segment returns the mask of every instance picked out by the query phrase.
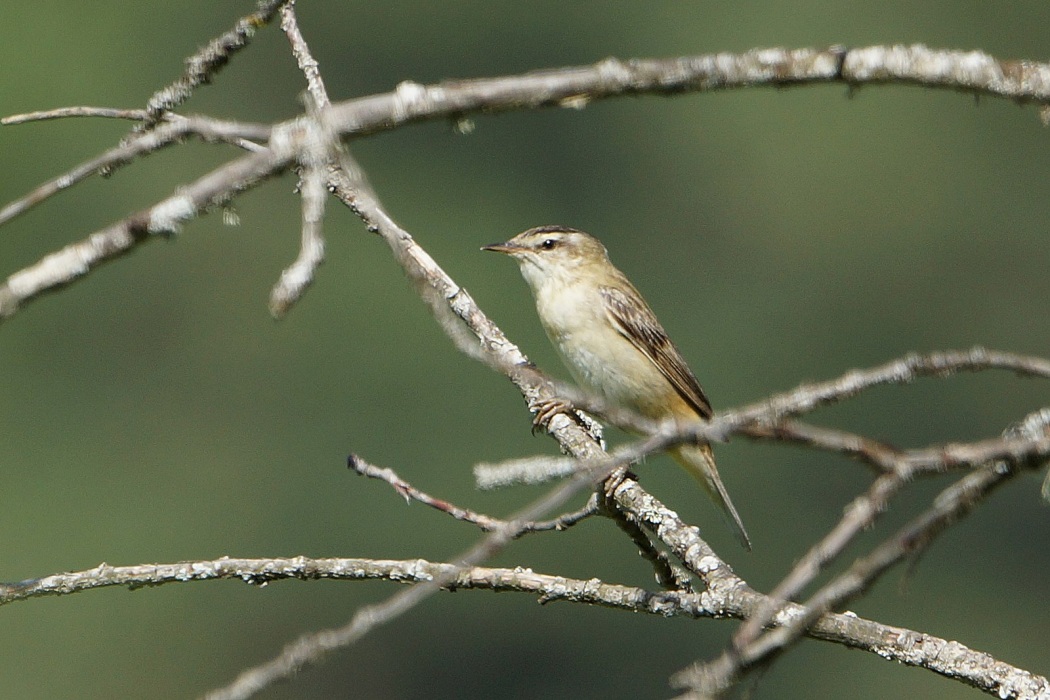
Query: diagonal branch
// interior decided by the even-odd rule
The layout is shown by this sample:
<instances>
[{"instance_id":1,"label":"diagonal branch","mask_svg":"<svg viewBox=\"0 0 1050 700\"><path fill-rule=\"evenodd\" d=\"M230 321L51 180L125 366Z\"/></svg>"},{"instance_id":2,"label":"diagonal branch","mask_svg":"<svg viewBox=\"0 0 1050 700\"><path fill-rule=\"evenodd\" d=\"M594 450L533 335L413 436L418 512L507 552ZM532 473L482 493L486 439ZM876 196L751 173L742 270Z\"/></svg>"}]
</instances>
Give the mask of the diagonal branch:
<instances>
[{"instance_id":1,"label":"diagonal branch","mask_svg":"<svg viewBox=\"0 0 1050 700\"><path fill-rule=\"evenodd\" d=\"M386 482L407 501L411 499L447 514L455 519L474 524L483 531L490 532L510 526L509 522L457 506L447 501L437 498L418 489L400 477L391 469L374 466L356 455L351 454L348 458L348 467L358 474ZM598 506L593 495L586 505L579 510L567 513L550 520L519 523L519 536L530 533L554 530L562 531L598 513Z\"/></svg>"},{"instance_id":2,"label":"diagonal branch","mask_svg":"<svg viewBox=\"0 0 1050 700\"><path fill-rule=\"evenodd\" d=\"M362 608L343 626L308 635L289 645L276 657L260 665L245 670L228 686L217 689L207 696L213 699L246 698L295 672L304 665L317 662L334 650L353 643L378 625L384 624L409 610L453 580L457 572L489 558L522 532L525 527L552 509L558 507L580 490L607 476L614 467L582 470L572 479L521 511L503 527L498 528L457 559L453 570L394 595L380 603ZM407 250L401 246L412 239L397 227L383 209L363 173L347 151L340 155L340 167L333 169L329 183L335 194L385 238L403 263L429 260L436 269L436 263L418 247ZM424 271L416 265L406 265L409 276L417 281L425 299L440 318L449 316L437 294L443 285L425 285L435 279L419 274ZM325 121L327 98L319 81L311 81L312 96L319 108L319 118ZM282 19L294 26L294 8L289 7ZM462 344L464 337L452 332L451 336ZM455 295L444 295L444 300L451 301ZM493 323L489 327L502 336ZM516 348L507 341L503 347Z\"/></svg>"},{"instance_id":3,"label":"diagonal branch","mask_svg":"<svg viewBox=\"0 0 1050 700\"><path fill-rule=\"evenodd\" d=\"M167 86L155 92L147 101L147 119L137 130L147 130L163 118L164 113L174 109L190 98L195 88L210 81L231 59L233 55L248 46L257 29L269 23L285 0L258 0L258 10L239 19L230 30L213 39L185 60L186 69L183 76Z\"/></svg>"},{"instance_id":4,"label":"diagonal branch","mask_svg":"<svg viewBox=\"0 0 1050 700\"><path fill-rule=\"evenodd\" d=\"M610 501L606 493L602 511L628 536L638 549L639 555L651 564L654 570L657 582L664 589L671 590L692 591L693 588L689 573L676 563L669 554L660 550L646 534L633 513L620 509L615 502Z\"/></svg>"},{"instance_id":5,"label":"diagonal branch","mask_svg":"<svg viewBox=\"0 0 1050 700\"><path fill-rule=\"evenodd\" d=\"M677 675L675 681L692 689L704 697L725 691L746 672L782 653L802 636L807 628L828 612L854 599L892 566L908 556L923 550L950 525L966 515L994 490L1025 468L1032 469L1042 465L1047 457L1000 461L988 464L968 474L941 492L934 500L933 505L813 595L796 614L774 629L763 632L778 616L784 601L810 582L831 557L841 552L845 544L880 513L884 505L871 497L858 499L829 536L811 550L799 564L745 622L734 636L733 647L712 662L697 665ZM1030 415L1018 425L1006 431L1006 436L1034 438L1050 435L1050 411L1044 409ZM967 680L980 689L1006 697L1026 697L1004 692L1002 681L989 676ZM878 493L877 485L882 482L888 491L896 490L908 477L903 470L899 473L881 476L868 494ZM927 667L950 677L958 674L953 661L944 661Z\"/></svg>"},{"instance_id":6,"label":"diagonal branch","mask_svg":"<svg viewBox=\"0 0 1050 700\"><path fill-rule=\"evenodd\" d=\"M45 257L35 264L12 275L0 287L0 319L13 315L21 306L43 294L69 284L102 264L125 254L157 234L174 234L185 221L192 219L205 209L226 202L236 194L288 167L296 155L302 135L297 130L289 129L282 132L282 140L272 139L270 148L262 152L250 154L217 169L155 205L132 215L56 252Z\"/></svg>"},{"instance_id":7,"label":"diagonal branch","mask_svg":"<svg viewBox=\"0 0 1050 700\"><path fill-rule=\"evenodd\" d=\"M179 143L187 136L195 135L206 141L221 141L233 143L244 149L257 152L264 149L254 141L266 141L271 135L271 126L210 119L201 117L178 117L170 114L169 123L129 139L117 146L36 187L30 192L0 209L0 225L20 215L49 198L94 175L109 171L140 156L149 154L168 146Z\"/></svg>"}]
</instances>

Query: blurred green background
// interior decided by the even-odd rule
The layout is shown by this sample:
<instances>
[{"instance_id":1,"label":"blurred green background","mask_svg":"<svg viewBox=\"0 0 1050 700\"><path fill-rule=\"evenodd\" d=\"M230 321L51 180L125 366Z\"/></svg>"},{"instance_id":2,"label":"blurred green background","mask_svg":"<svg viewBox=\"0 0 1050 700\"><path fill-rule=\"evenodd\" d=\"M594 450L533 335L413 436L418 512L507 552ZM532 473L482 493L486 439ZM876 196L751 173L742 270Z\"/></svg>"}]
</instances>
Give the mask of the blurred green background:
<instances>
[{"instance_id":1,"label":"blurred green background","mask_svg":"<svg viewBox=\"0 0 1050 700\"><path fill-rule=\"evenodd\" d=\"M1048 355L1050 137L1035 108L914 87L829 87L610 100L586 108L479 117L470 136L435 122L353 144L389 210L538 364L564 378L513 263L477 250L532 225L558 222L595 232L646 295L720 409L915 351L983 346ZM396 470L422 488L480 511L503 515L540 494L537 488L478 494L472 486L472 463L556 451L551 440L532 437L520 397L507 381L454 352L379 241L333 201L326 224L329 258L305 300L279 324L266 313L268 290L298 249L299 203L288 175L237 199L238 227L210 215L26 309L0 328L0 580L17 580L98 565L277 555L450 558L476 540L476 532L344 469L349 450ZM391 89L398 82L494 75L620 57L672 56L765 47L918 43L1046 61L1047 3L709 3L301 2L300 16L334 100ZM446 593L263 697L667 698L669 674L720 649L736 623L658 619L481 592ZM220 581L136 591L105 590L0 609L0 696L25 698L188 697L226 681L303 633L344 622L357 607L395 592L392 584L279 582L261 589ZM938 542L909 577L895 570L852 608L860 615L954 639L1041 674L1050 671L1048 581L1050 521L1034 475L1018 479ZM247 2L126 3L41 0L4 7L0 114L80 104L136 107L179 74L184 58L253 7ZM768 590L869 481L863 467L816 453L737 441L717 448L723 476L756 542L753 555L739 550L702 494L662 456L639 468L644 486L695 523L751 584ZM812 418L907 446L990 436L1048 401L1045 384L996 373L877 390ZM6 275L189 182L236 153L192 142L73 189L0 230L0 258ZM833 646L806 641L752 685L753 698L979 697L957 683ZM304 86L280 32L270 26L182 111L263 122L293 116ZM6 202L118 141L126 123L68 120L0 128L0 200ZM652 574L617 529L595 520L563 534L535 536L514 544L494 563L649 587ZM870 544L921 508L947 481L917 483L862 544Z\"/></svg>"}]
</instances>

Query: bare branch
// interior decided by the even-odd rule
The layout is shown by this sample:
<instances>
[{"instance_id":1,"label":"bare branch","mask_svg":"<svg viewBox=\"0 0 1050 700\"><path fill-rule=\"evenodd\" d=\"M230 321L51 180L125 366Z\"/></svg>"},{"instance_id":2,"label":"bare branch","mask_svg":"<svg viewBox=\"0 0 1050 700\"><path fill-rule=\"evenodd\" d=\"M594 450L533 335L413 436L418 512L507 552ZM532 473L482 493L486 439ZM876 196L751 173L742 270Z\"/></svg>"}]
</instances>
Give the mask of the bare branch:
<instances>
[{"instance_id":1,"label":"bare branch","mask_svg":"<svg viewBox=\"0 0 1050 700\"><path fill-rule=\"evenodd\" d=\"M720 598L728 599L740 592L751 590L700 536L699 528L685 524L677 514L643 489L633 478L623 478L611 490L610 496L618 506L638 523L652 532L689 571L700 578L708 592Z\"/></svg>"},{"instance_id":2,"label":"bare branch","mask_svg":"<svg viewBox=\"0 0 1050 700\"><path fill-rule=\"evenodd\" d=\"M141 121L147 118L147 110L139 109L124 109L84 106L74 106L43 111L37 111L0 118L0 125L13 125L31 122L73 117L95 117L125 119L136 121Z\"/></svg>"},{"instance_id":3,"label":"bare branch","mask_svg":"<svg viewBox=\"0 0 1050 700\"><path fill-rule=\"evenodd\" d=\"M0 209L0 226L59 192L103 171L109 171L139 156L148 154L170 145L175 144L188 135L198 135L204 140L229 142L247 150L258 152L264 149L252 140L269 140L272 128L266 125L223 121L199 117L179 117L171 115L170 123L146 133L138 135L65 173L42 184L27 194Z\"/></svg>"},{"instance_id":4,"label":"bare branch","mask_svg":"<svg viewBox=\"0 0 1050 700\"><path fill-rule=\"evenodd\" d=\"M356 137L423 120L460 117L471 112L493 112L549 106L581 107L590 101L631 94L698 91L762 85L780 86L839 81L851 84L896 82L951 88L1041 102L1050 99L1050 66L1031 62L1005 62L977 52L933 51L921 46L904 47L870 47L862 49L797 50L767 49L738 54L722 54L658 60L606 60L591 66L565 68L516 76L441 83L427 87L406 81L393 92L332 104L330 109L322 109L326 126L343 138ZM269 20L282 2L267 0L258 12L243 19L233 30L190 59L187 76L153 96L147 110L155 120L188 96L196 85L209 78L235 50L245 45L255 27ZM347 192L344 198L383 236L394 224ZM53 276L51 286L68 283L80 275L69 270ZM0 292L0 315L11 313L23 296L13 304ZM255 181L287 167L287 160L275 159L269 172L259 173ZM222 196L229 199L247 185L232 182ZM297 129L295 121L274 126L275 134ZM323 84L308 77L312 92L323 93ZM304 69L316 69L300 55ZM444 291L448 294L464 293L458 289ZM328 104L314 95L318 105ZM34 294L50 287L36 287Z\"/></svg>"},{"instance_id":5,"label":"bare branch","mask_svg":"<svg viewBox=\"0 0 1050 700\"><path fill-rule=\"evenodd\" d=\"M547 575L520 568L507 569L478 567L461 568L448 563L433 563L423 560L379 560L352 558L311 559L306 557L254 559L223 558L216 560L115 567L104 564L91 570L58 574L15 584L0 584L0 605L32 598L68 594L105 587L141 588L174 583L226 579L261 585L284 579L385 580L406 583L430 581L455 573L445 585L451 589L473 589L533 594L542 602L566 601L663 616L684 616L696 618L745 617L761 595L750 592L720 600L710 594L679 591L652 592L633 587ZM1050 686L1045 678L1036 676L960 644L910 630L882 625L850 614L828 614L807 632L812 637L876 652L883 658L917 666L942 665L946 676L949 668L973 669L964 682L988 678L988 688L998 678L1005 697L1033 698Z\"/></svg>"},{"instance_id":6,"label":"bare branch","mask_svg":"<svg viewBox=\"0 0 1050 700\"><path fill-rule=\"evenodd\" d=\"M692 583L689 573L672 560L668 554L658 549L645 533L631 512L622 510L609 500L607 492L603 501L602 513L611 518L621 530L628 536L638 549L639 555L653 566L657 583L664 589L670 590L693 591Z\"/></svg>"},{"instance_id":7,"label":"bare branch","mask_svg":"<svg viewBox=\"0 0 1050 700\"><path fill-rule=\"evenodd\" d=\"M334 137L323 125L323 120L318 118L316 109L311 102L310 117L302 123L307 133L307 148L299 159L301 166L302 229L300 253L292 265L285 269L271 292L269 309L275 318L281 318L293 304L297 302L312 283L317 269L324 259L325 247L322 224L327 200L327 167L332 156L340 147Z\"/></svg>"},{"instance_id":8,"label":"bare branch","mask_svg":"<svg viewBox=\"0 0 1050 700\"><path fill-rule=\"evenodd\" d=\"M304 171L301 189L303 201L303 223L300 255L291 267L285 270L271 294L270 311L275 318L281 318L312 283L317 268L323 260L325 247L321 226L325 205L328 166L338 161L339 143L321 114L330 104L317 64L299 30L294 8L294 0L289 0L281 6L281 26L292 47L293 54L308 83L307 112L312 118L317 130L317 146L300 158Z\"/></svg>"},{"instance_id":9,"label":"bare branch","mask_svg":"<svg viewBox=\"0 0 1050 700\"><path fill-rule=\"evenodd\" d=\"M741 424L754 421L779 422L787 417L809 412L823 406L850 398L865 390L878 386L893 384L906 384L923 377L943 377L964 371L973 372L994 369L1012 371L1020 376L1050 378L1050 360L1034 356L1027 356L975 346L968 350L953 350L923 354L913 353L874 368L850 371L838 378L829 381L805 385L735 411L723 413L724 431L734 430ZM720 439L716 434L708 439Z\"/></svg>"},{"instance_id":10,"label":"bare branch","mask_svg":"<svg viewBox=\"0 0 1050 700\"><path fill-rule=\"evenodd\" d=\"M942 51L918 46L877 46L855 49L759 49L740 54L720 54L661 59L607 59L591 66L570 67L505 77L445 82L429 87L406 81L393 93L333 103L333 122L351 127L341 132L347 136L397 128L404 124L437 117L457 118L476 111L494 112L552 106L580 108L593 101L622 95L661 94L762 86L779 87L824 83L865 84L911 84L1041 102L1050 101L1050 65L1027 61L1002 61L981 52Z\"/></svg>"},{"instance_id":11,"label":"bare branch","mask_svg":"<svg viewBox=\"0 0 1050 700\"><path fill-rule=\"evenodd\" d=\"M194 54L185 60L186 68L184 75L166 87L154 93L147 102L147 119L139 130L149 129L161 119L164 113L174 109L187 100L198 86L208 83L237 52L247 46L257 29L269 23L285 0L259 0L256 11L238 20L232 29L212 40Z\"/></svg>"},{"instance_id":12,"label":"bare branch","mask_svg":"<svg viewBox=\"0 0 1050 700\"><path fill-rule=\"evenodd\" d=\"M308 90L319 110L329 106L330 102L319 67L299 29L295 12L295 0L288 0L280 6L281 20L280 26L290 43L293 55L307 82Z\"/></svg>"},{"instance_id":13,"label":"bare branch","mask_svg":"<svg viewBox=\"0 0 1050 700\"><path fill-rule=\"evenodd\" d=\"M561 506L576 493L605 479L617 465L606 468L580 471L573 478L521 510L502 527L498 527L453 562L454 567L447 572L398 593L377 604L360 608L347 624L341 627L310 634L289 645L277 656L269 661L244 671L230 684L206 695L210 700L247 698L294 673L305 665L319 662L330 652L354 643L376 627L392 620L410 610L431 595L452 583L459 572L491 557L500 551L511 541L523 533L524 529L550 511Z\"/></svg>"},{"instance_id":14,"label":"bare branch","mask_svg":"<svg viewBox=\"0 0 1050 700\"><path fill-rule=\"evenodd\" d=\"M0 319L12 315L25 303L44 293L74 281L99 265L129 252L136 246L150 239L153 234L173 234L185 222L209 207L225 203L235 194L249 187L265 177L273 175L288 167L298 151L303 136L301 130L286 129L271 141L271 148L261 153L250 154L221 167L181 189L178 193L159 203L95 233L81 241L70 245L11 276L0 287Z\"/></svg>"},{"instance_id":15,"label":"bare branch","mask_svg":"<svg viewBox=\"0 0 1050 700\"><path fill-rule=\"evenodd\" d=\"M794 420L787 420L772 424L760 424L742 427L739 432L746 437L783 443L792 443L850 456L872 467L879 472L888 472L893 470L901 454L897 448L871 438L853 433L804 423Z\"/></svg>"},{"instance_id":16,"label":"bare branch","mask_svg":"<svg viewBox=\"0 0 1050 700\"><path fill-rule=\"evenodd\" d=\"M489 532L508 527L509 522L459 507L447 501L432 496L418 489L403 479L392 469L376 467L353 453L348 459L348 467L358 474L383 481L389 484L406 500L415 500L445 513L458 520L474 524L484 531ZM549 520L517 523L522 535L533 532L556 530L564 530L593 515L597 514L598 510L594 497L582 509Z\"/></svg>"},{"instance_id":17,"label":"bare branch","mask_svg":"<svg viewBox=\"0 0 1050 700\"><path fill-rule=\"evenodd\" d=\"M1041 458L993 462L965 476L939 494L932 506L816 593L790 621L763 633L763 628L770 625L783 602L813 580L824 564L840 552L860 529L870 524L884 508L885 500L907 480L906 470L879 478L867 496L858 499L831 533L815 546L744 624L733 639L733 648L712 662L695 666L679 674L675 681L706 695L726 690L745 672L781 653L804 634L805 629L826 613L856 597L894 564L926 547L952 523L965 516L993 490L1024 468L1037 468L1047 459ZM1006 436L1033 439L1050 436L1050 411L1043 410L1030 415L1016 427L1006 431ZM987 692L1001 693L1003 678L991 677L968 681ZM951 661L928 667L950 677L958 674Z\"/></svg>"},{"instance_id":18,"label":"bare branch","mask_svg":"<svg viewBox=\"0 0 1050 700\"><path fill-rule=\"evenodd\" d=\"M477 487L482 490L492 490L518 484L538 484L571 476L577 469L579 461L569 457L536 456L502 461L497 463L485 462L477 463L473 469Z\"/></svg>"},{"instance_id":19,"label":"bare branch","mask_svg":"<svg viewBox=\"0 0 1050 700\"><path fill-rule=\"evenodd\" d=\"M897 83L958 90L1035 102L1050 101L1050 65L1031 61L1005 61L978 51L933 50L921 45L855 48L803 49L757 49L741 54L726 53L661 59L607 59L597 64L546 70L517 76L452 81L428 87L405 82L397 92L338 103L334 122L342 122L344 114L355 113L367 120L343 133L367 133L421 119L454 116L480 110L489 111L554 106L580 108L592 101L627 94L674 93L763 86L780 87L831 82L852 85ZM260 3L260 11L241 19L232 31L214 40L188 61L187 76L155 94L150 101L149 114L158 115L177 106L199 85L208 81L236 50L246 45L255 28L269 22L283 3L279 0ZM324 90L314 60L298 48L306 44L286 12L282 14L282 27L292 41L293 51L314 93ZM398 101L401 109L388 109Z\"/></svg>"},{"instance_id":20,"label":"bare branch","mask_svg":"<svg viewBox=\"0 0 1050 700\"><path fill-rule=\"evenodd\" d=\"M264 141L269 138L271 127L267 125L261 125L242 122L232 122L197 116L188 117L171 112L165 112L160 121L168 123L182 123L182 133L189 135L197 135L205 142L214 141L228 143L248 151L257 152L265 149L255 141ZM144 121L148 115L146 110L80 106L76 106L16 115L0 119L0 125L13 125L45 120L73 117L90 117L111 118ZM105 163L98 171L108 174L118 165L125 161ZM249 131L254 141L241 135ZM159 144L166 145L172 142L170 137ZM125 143L115 149L115 151L129 144ZM0 224L7 220L0 217ZM154 143L147 138L145 143Z\"/></svg>"}]
</instances>

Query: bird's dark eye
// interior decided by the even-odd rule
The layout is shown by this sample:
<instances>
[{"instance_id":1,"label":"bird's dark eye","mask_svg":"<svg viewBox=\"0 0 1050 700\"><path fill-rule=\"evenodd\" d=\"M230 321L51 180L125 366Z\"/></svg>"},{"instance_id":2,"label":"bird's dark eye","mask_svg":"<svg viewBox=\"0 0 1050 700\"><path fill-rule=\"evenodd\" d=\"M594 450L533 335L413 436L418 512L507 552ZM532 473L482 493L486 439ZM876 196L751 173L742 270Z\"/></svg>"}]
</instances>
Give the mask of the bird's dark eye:
<instances>
[{"instance_id":1,"label":"bird's dark eye","mask_svg":"<svg viewBox=\"0 0 1050 700\"><path fill-rule=\"evenodd\" d=\"M557 239L552 238L548 238L542 242L540 247L545 250L550 250L556 247L558 242Z\"/></svg>"}]
</instances>

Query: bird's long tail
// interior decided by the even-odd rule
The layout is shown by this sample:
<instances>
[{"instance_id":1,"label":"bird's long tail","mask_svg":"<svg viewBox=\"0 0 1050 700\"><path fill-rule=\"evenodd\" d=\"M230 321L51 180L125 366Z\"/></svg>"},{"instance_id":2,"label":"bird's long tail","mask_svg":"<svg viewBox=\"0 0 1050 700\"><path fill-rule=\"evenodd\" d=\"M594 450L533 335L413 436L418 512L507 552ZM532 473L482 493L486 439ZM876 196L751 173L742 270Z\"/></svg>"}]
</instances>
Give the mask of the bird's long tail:
<instances>
[{"instance_id":1,"label":"bird's long tail","mask_svg":"<svg viewBox=\"0 0 1050 700\"><path fill-rule=\"evenodd\" d=\"M750 540L742 521L730 498L717 470L710 446L706 444L683 444L669 451L672 457L705 488L711 498L720 508L727 525L734 531L742 545L750 552L752 548Z\"/></svg>"}]
</instances>

